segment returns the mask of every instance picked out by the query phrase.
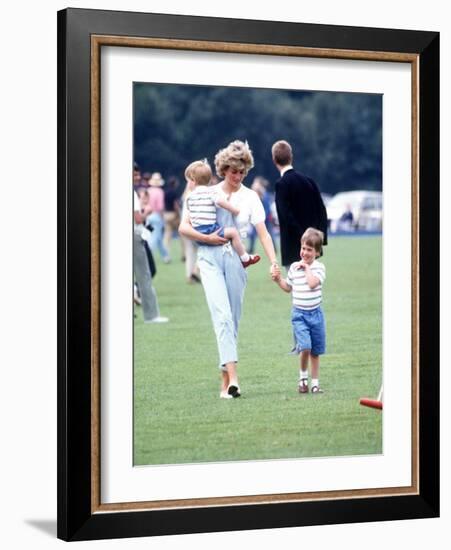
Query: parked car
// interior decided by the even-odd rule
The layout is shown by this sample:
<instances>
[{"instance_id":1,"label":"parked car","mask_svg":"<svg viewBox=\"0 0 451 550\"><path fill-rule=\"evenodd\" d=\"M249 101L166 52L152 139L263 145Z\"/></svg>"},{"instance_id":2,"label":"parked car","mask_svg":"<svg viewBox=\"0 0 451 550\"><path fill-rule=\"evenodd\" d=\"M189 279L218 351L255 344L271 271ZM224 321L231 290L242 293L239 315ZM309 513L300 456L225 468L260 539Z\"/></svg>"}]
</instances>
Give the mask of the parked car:
<instances>
[{"instance_id":1,"label":"parked car","mask_svg":"<svg viewBox=\"0 0 451 550\"><path fill-rule=\"evenodd\" d=\"M329 227L331 233L338 231L353 231L357 230L374 231L382 231L382 192L357 190L358 191L343 192L337 193L328 203L326 207L327 211Z\"/></svg>"},{"instance_id":2,"label":"parked car","mask_svg":"<svg viewBox=\"0 0 451 550\"><path fill-rule=\"evenodd\" d=\"M321 192L321 196L323 200L324 205L327 206L330 201L331 200L333 196L330 194Z\"/></svg>"}]
</instances>

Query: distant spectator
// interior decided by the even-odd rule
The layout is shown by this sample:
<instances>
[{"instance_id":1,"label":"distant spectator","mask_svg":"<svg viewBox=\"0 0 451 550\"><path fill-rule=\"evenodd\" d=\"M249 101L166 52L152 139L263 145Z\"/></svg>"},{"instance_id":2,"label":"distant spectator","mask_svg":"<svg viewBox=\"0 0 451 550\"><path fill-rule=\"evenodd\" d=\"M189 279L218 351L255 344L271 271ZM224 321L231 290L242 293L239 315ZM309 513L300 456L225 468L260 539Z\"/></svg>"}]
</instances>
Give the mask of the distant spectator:
<instances>
[{"instance_id":1,"label":"distant spectator","mask_svg":"<svg viewBox=\"0 0 451 550\"><path fill-rule=\"evenodd\" d=\"M263 205L265 213L265 225L273 241L275 250L277 251L274 233L274 222L272 210L272 202L270 193L268 191L269 181L260 176L256 176L253 181L251 187L258 195ZM257 236L255 228L251 225L249 233L249 248L248 253L253 254L254 253L256 237Z\"/></svg>"},{"instance_id":2,"label":"distant spectator","mask_svg":"<svg viewBox=\"0 0 451 550\"><path fill-rule=\"evenodd\" d=\"M324 233L324 245L327 245L327 212L317 185L313 180L297 171L293 167L293 154L291 146L288 142L282 140L274 143L272 147L272 153L273 161L281 176L275 187L275 197L280 228L282 265L286 267L299 259L299 242L303 234L309 226L318 229Z\"/></svg>"},{"instance_id":3,"label":"distant spectator","mask_svg":"<svg viewBox=\"0 0 451 550\"><path fill-rule=\"evenodd\" d=\"M143 191L145 190L146 186L146 184L144 183L142 175L139 167L136 162L135 164L134 162L133 181L133 187L134 191L138 194L140 200L143 195Z\"/></svg>"},{"instance_id":4,"label":"distant spectator","mask_svg":"<svg viewBox=\"0 0 451 550\"><path fill-rule=\"evenodd\" d=\"M169 253L173 233L177 230L180 223L180 205L177 190L179 186L179 181L177 177L173 176L169 178L164 190L164 211L163 215L164 225L164 247ZM183 255L183 247L182 249L182 257Z\"/></svg>"},{"instance_id":5,"label":"distant spectator","mask_svg":"<svg viewBox=\"0 0 451 550\"><path fill-rule=\"evenodd\" d=\"M137 193L134 191L134 231L133 254L133 267L135 279L139 289L144 321L146 323L164 323L168 322L168 318L160 316L157 296L152 281L148 260L146 256L144 241L147 229L144 226L144 215L141 210L140 202Z\"/></svg>"},{"instance_id":6,"label":"distant spectator","mask_svg":"<svg viewBox=\"0 0 451 550\"><path fill-rule=\"evenodd\" d=\"M341 216L338 222L338 226L337 229L343 231L352 231L354 228L354 218L351 206L350 204L346 204L346 209Z\"/></svg>"},{"instance_id":7,"label":"distant spectator","mask_svg":"<svg viewBox=\"0 0 451 550\"><path fill-rule=\"evenodd\" d=\"M148 185L145 181L145 177L141 175L139 166L135 161L134 165L133 178L133 187L136 195L140 202L141 210L144 210L144 206L148 200L147 193L147 189ZM150 233L153 229L150 223L146 225L148 232L144 233L149 237L144 240L145 251L147 257L152 278L156 275L156 268L153 256L150 247ZM136 285L135 292L135 303L141 305L139 290Z\"/></svg>"},{"instance_id":8,"label":"distant spectator","mask_svg":"<svg viewBox=\"0 0 451 550\"><path fill-rule=\"evenodd\" d=\"M153 252L158 248L162 259L166 263L170 263L170 257L168 252L163 243L163 235L164 223L163 219L164 203L164 193L162 187L164 185L164 181L160 173L154 172L149 181L149 187L147 191L147 202L145 205L144 209L147 215L146 224L150 224L153 228L150 239L150 245Z\"/></svg>"},{"instance_id":9,"label":"distant spectator","mask_svg":"<svg viewBox=\"0 0 451 550\"><path fill-rule=\"evenodd\" d=\"M142 175L142 177L140 187L143 189L148 190L150 186L150 182L151 176L152 176L150 172L144 172Z\"/></svg>"}]
</instances>

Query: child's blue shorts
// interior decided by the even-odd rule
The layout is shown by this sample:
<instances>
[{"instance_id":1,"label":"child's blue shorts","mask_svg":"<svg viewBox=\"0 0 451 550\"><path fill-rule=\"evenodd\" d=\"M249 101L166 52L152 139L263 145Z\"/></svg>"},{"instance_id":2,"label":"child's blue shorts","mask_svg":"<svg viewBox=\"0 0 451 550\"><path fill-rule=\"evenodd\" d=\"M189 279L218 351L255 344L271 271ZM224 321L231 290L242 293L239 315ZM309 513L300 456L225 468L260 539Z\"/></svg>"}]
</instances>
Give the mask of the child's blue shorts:
<instances>
[{"instance_id":1,"label":"child's blue shorts","mask_svg":"<svg viewBox=\"0 0 451 550\"><path fill-rule=\"evenodd\" d=\"M219 229L220 230L218 234L219 236L224 238L224 227L222 227L217 223L213 224L200 225L193 228L203 234L207 235L211 234ZM210 246L215 246L213 245L209 245L206 243L198 241L197 244L205 246L205 245Z\"/></svg>"},{"instance_id":2,"label":"child's blue shorts","mask_svg":"<svg viewBox=\"0 0 451 550\"><path fill-rule=\"evenodd\" d=\"M320 355L325 353L326 346L325 329L325 324L324 315L321 306L311 310L304 310L297 308L293 308L292 313L292 323L296 341L297 351L310 350L312 355Z\"/></svg>"}]
</instances>

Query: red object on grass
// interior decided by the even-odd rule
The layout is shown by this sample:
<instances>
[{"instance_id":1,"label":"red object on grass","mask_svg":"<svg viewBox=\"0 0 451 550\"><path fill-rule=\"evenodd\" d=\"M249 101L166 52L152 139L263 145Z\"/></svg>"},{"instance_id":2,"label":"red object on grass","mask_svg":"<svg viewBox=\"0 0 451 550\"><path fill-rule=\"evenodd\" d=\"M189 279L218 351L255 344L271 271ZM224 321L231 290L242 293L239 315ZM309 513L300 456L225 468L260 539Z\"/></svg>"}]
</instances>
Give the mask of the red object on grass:
<instances>
[{"instance_id":1,"label":"red object on grass","mask_svg":"<svg viewBox=\"0 0 451 550\"><path fill-rule=\"evenodd\" d=\"M360 404L364 406L381 410L383 409L383 403L380 401L375 399L365 398L361 398L360 400Z\"/></svg>"}]
</instances>

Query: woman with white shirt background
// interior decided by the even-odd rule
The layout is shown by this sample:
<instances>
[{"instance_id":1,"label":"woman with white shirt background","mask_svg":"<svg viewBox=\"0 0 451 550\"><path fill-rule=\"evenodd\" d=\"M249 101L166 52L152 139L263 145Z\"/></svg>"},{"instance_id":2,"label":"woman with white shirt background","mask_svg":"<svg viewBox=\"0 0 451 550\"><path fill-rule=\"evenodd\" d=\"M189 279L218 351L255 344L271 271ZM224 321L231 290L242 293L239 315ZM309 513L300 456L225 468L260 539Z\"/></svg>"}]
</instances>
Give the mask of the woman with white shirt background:
<instances>
[{"instance_id":1,"label":"woman with white shirt background","mask_svg":"<svg viewBox=\"0 0 451 550\"><path fill-rule=\"evenodd\" d=\"M220 397L227 399L241 396L237 372L238 358L237 344L239 323L242 311L247 275L238 255L227 240L219 236L217 232L206 235L195 230L190 223L188 214L185 212L179 228L181 235L199 243L198 254L198 263L207 302L209 308L216 337L219 355L219 365L221 372L221 384ZM218 176L224 178L218 185L223 193L230 196L230 203L240 210L238 217L232 217L231 213L218 207L217 215L219 225L226 227L236 226L242 239L246 238L246 233L249 223L254 226L271 267L277 265L276 255L273 242L266 228L264 209L256 192L243 185L243 181L249 171L254 165L252 153L247 143L235 140L215 155L215 166Z\"/></svg>"}]
</instances>

